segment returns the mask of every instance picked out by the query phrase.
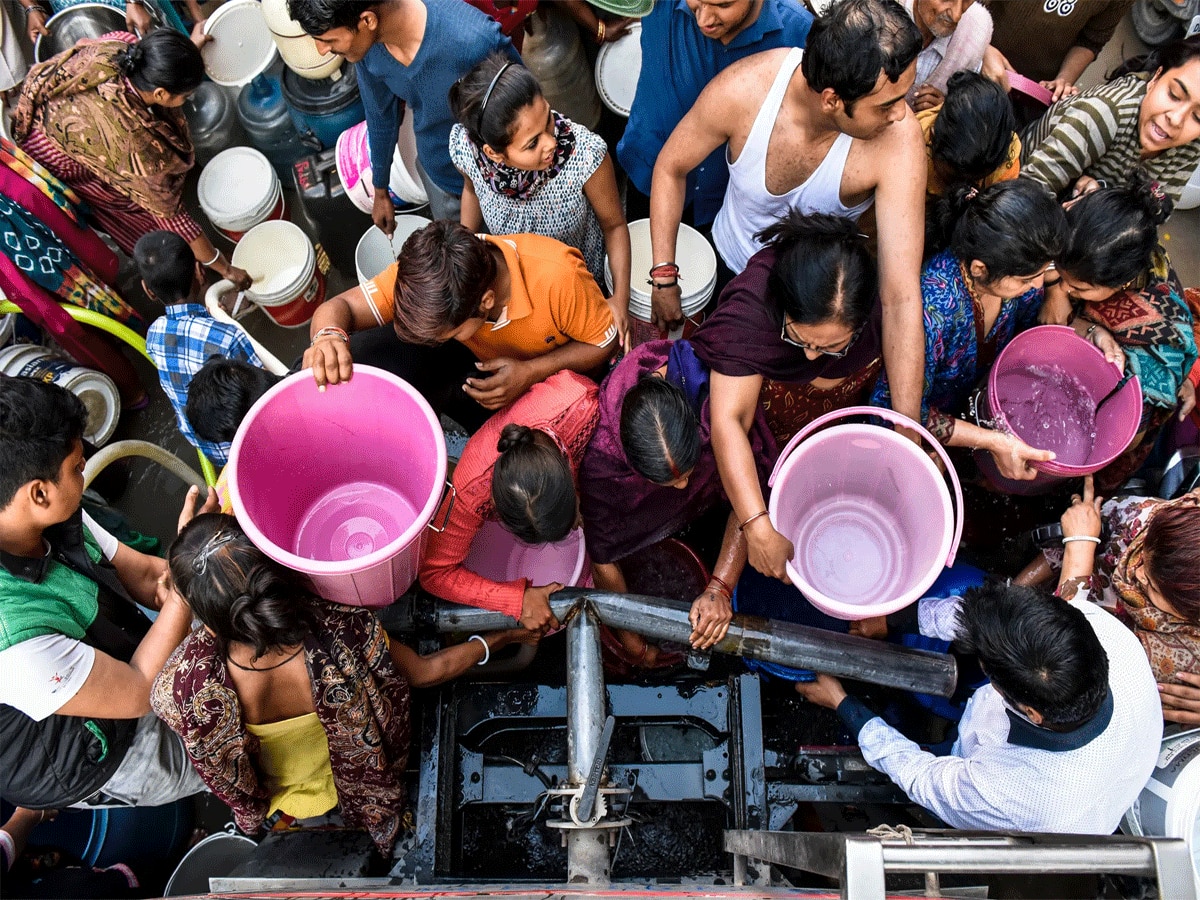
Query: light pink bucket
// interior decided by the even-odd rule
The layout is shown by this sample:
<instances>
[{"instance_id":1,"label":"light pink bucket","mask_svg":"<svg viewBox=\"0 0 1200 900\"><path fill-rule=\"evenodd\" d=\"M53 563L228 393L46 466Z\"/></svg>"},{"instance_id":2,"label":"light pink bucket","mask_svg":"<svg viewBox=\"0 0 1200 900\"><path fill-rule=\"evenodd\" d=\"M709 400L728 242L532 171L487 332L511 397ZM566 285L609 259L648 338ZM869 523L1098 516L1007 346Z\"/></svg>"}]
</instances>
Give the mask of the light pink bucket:
<instances>
[{"instance_id":1,"label":"light pink bucket","mask_svg":"<svg viewBox=\"0 0 1200 900\"><path fill-rule=\"evenodd\" d=\"M773 526L795 544L795 555L786 568L791 581L815 607L836 618L855 620L894 613L920 598L946 566L952 566L962 533L962 491L956 472L943 448L923 427L899 413L876 407L851 407L822 415L798 433L782 452L769 481L772 489L768 509ZM819 430L841 418L872 415L920 433L937 452L949 473L956 507L942 474L919 445L891 429L875 424L843 424Z\"/></svg>"},{"instance_id":2,"label":"light pink bucket","mask_svg":"<svg viewBox=\"0 0 1200 900\"><path fill-rule=\"evenodd\" d=\"M581 586L584 574L586 554L582 530L574 529L562 541L538 545L527 544L506 530L499 522L487 521L476 535L464 563L465 567L476 574L497 582L508 582L527 577L531 585L536 586L558 583L569 586Z\"/></svg>"},{"instance_id":3,"label":"light pink bucket","mask_svg":"<svg viewBox=\"0 0 1200 900\"><path fill-rule=\"evenodd\" d=\"M447 467L446 445L439 420L423 397L410 384L380 369L355 364L353 380L319 391L310 369L293 374L268 391L249 411L233 442L229 463L229 495L237 518L254 544L273 560L309 576L320 596L347 605L374 607L389 605L415 581L424 537L442 497Z\"/></svg>"}]
</instances>

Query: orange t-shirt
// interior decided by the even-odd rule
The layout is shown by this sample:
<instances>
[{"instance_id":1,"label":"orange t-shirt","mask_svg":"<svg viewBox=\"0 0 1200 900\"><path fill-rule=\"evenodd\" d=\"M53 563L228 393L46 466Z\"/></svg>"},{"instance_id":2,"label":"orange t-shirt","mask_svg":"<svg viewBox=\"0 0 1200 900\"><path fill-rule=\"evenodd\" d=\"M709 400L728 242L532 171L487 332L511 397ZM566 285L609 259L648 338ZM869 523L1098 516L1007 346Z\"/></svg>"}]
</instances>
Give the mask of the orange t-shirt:
<instances>
[{"instance_id":1,"label":"orange t-shirt","mask_svg":"<svg viewBox=\"0 0 1200 900\"><path fill-rule=\"evenodd\" d=\"M578 250L551 238L530 233L504 236L482 236L502 252L510 274L510 298L499 322L487 322L465 345L482 361L503 357L526 360L538 357L572 340L603 347L616 340L617 334L611 311ZM393 264L365 285L363 290L380 325L393 322L397 264Z\"/></svg>"}]
</instances>

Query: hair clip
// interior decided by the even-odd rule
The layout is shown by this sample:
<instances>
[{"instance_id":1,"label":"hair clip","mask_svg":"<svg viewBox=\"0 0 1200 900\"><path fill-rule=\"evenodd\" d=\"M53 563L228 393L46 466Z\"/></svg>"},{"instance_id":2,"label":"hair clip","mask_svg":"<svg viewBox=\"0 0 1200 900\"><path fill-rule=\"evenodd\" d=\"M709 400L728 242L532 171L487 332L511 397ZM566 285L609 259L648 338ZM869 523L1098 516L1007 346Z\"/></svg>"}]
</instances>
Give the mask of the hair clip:
<instances>
[{"instance_id":1,"label":"hair clip","mask_svg":"<svg viewBox=\"0 0 1200 900\"><path fill-rule=\"evenodd\" d=\"M969 202L977 198L979 194L977 187L971 186L967 191L964 196L964 200Z\"/></svg>"},{"instance_id":2,"label":"hair clip","mask_svg":"<svg viewBox=\"0 0 1200 900\"><path fill-rule=\"evenodd\" d=\"M1151 195L1156 201L1161 202L1165 201L1168 197L1158 181L1151 182L1149 187Z\"/></svg>"},{"instance_id":3,"label":"hair clip","mask_svg":"<svg viewBox=\"0 0 1200 900\"><path fill-rule=\"evenodd\" d=\"M203 575L206 571L209 559L222 547L236 539L236 532L218 532L205 543L192 562L192 568L197 575Z\"/></svg>"}]
</instances>

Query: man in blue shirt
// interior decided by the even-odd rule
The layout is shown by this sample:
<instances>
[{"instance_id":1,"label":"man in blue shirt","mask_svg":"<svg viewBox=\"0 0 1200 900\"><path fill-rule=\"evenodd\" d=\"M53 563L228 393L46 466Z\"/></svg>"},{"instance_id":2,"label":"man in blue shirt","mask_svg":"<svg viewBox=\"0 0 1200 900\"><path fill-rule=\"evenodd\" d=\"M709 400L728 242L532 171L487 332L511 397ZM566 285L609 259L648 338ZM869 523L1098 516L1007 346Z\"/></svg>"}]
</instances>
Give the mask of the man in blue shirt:
<instances>
[{"instance_id":1,"label":"man in blue shirt","mask_svg":"<svg viewBox=\"0 0 1200 900\"><path fill-rule=\"evenodd\" d=\"M463 177L449 158L449 133L455 121L447 97L451 85L493 52L505 53L517 64L521 59L495 20L461 0L287 0L290 14L324 51L337 53L356 64L356 74L366 113L375 197L372 219L389 237L395 229L395 211L387 190L390 170L405 106L412 115L419 159L418 165L429 199L433 218L459 220Z\"/></svg>"},{"instance_id":2,"label":"man in blue shirt","mask_svg":"<svg viewBox=\"0 0 1200 900\"><path fill-rule=\"evenodd\" d=\"M660 0L641 22L642 66L627 128L617 148L618 159L641 197L630 196L629 219L647 218L653 168L661 148L708 83L731 63L761 51L782 47L804 47L813 17L798 0ZM710 224L721 205L728 177L723 145L712 152L688 177L686 198L697 226Z\"/></svg>"},{"instance_id":3,"label":"man in blue shirt","mask_svg":"<svg viewBox=\"0 0 1200 900\"><path fill-rule=\"evenodd\" d=\"M134 255L146 294L165 305L164 315L153 322L147 332L146 348L158 371L160 384L175 410L178 426L183 436L219 467L227 462L231 444L206 441L197 436L186 416L188 389L192 378L212 355L239 360L261 368L262 362L246 334L237 327L213 319L199 298L204 285L200 267L186 241L172 232L161 230L145 234L134 247Z\"/></svg>"}]
</instances>

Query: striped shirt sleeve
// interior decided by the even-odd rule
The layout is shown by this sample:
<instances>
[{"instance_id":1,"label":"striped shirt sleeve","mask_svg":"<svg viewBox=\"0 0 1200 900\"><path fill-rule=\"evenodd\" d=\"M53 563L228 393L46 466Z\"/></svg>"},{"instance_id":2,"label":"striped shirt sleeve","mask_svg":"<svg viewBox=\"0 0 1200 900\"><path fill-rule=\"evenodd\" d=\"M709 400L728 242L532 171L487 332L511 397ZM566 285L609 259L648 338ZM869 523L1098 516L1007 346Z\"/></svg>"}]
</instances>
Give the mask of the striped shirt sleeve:
<instances>
[{"instance_id":1,"label":"striped shirt sleeve","mask_svg":"<svg viewBox=\"0 0 1200 900\"><path fill-rule=\"evenodd\" d=\"M1021 139L1024 146L1020 175L1042 182L1057 194L1069 187L1087 170L1116 148L1118 137L1136 137L1136 129L1126 127L1136 118L1145 89L1145 82L1135 76L1116 80L1055 104L1041 120L1031 125Z\"/></svg>"}]
</instances>

